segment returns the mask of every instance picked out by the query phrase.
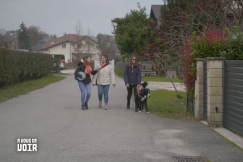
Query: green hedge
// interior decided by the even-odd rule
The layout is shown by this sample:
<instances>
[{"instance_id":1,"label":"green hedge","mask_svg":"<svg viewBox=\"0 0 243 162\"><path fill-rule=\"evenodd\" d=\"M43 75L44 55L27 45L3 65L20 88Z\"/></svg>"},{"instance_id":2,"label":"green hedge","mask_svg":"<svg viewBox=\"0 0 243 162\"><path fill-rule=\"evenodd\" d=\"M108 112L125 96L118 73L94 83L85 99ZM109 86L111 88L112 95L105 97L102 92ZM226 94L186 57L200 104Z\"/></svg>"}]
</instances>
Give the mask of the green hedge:
<instances>
[{"instance_id":1,"label":"green hedge","mask_svg":"<svg viewBox=\"0 0 243 162\"><path fill-rule=\"evenodd\" d=\"M17 51L5 49L0 49L0 88L7 85L11 85L17 83L27 80L38 79L52 71L53 67L53 59L52 55L46 54L40 54L28 52Z\"/></svg>"},{"instance_id":2,"label":"green hedge","mask_svg":"<svg viewBox=\"0 0 243 162\"><path fill-rule=\"evenodd\" d=\"M64 59L65 61L65 55L58 54L54 54L54 58L59 59Z\"/></svg>"}]
</instances>

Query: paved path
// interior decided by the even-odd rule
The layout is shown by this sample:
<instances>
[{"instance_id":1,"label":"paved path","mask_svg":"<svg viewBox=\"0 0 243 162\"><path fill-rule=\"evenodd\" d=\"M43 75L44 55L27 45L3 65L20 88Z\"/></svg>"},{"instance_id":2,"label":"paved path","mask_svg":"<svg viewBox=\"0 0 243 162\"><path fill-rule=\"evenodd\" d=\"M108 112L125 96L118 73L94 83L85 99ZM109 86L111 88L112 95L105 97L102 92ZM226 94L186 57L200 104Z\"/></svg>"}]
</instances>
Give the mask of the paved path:
<instances>
[{"instance_id":1,"label":"paved path","mask_svg":"<svg viewBox=\"0 0 243 162\"><path fill-rule=\"evenodd\" d=\"M168 90L175 91L175 89L172 83L170 82L158 82L148 81L148 88L151 90L156 90L163 89ZM185 86L181 83L174 83L174 84L178 91L186 92L186 90Z\"/></svg>"},{"instance_id":2,"label":"paved path","mask_svg":"<svg viewBox=\"0 0 243 162\"><path fill-rule=\"evenodd\" d=\"M110 87L110 99L109 110L99 109L97 106L97 91L96 87L92 87L92 95L89 105L91 110L85 111L80 110L80 93L77 85L72 75L63 80L27 94L12 99L0 104L0 162L7 162L91 162L173 162L172 156L205 156L212 162L243 162L243 152L226 141L210 129L199 122L183 120L174 120L161 117L152 114L138 113L134 113L134 104L130 110L125 109L126 91L122 79L116 78L117 84L117 88ZM16 142L17 138L38 138L38 152L16 152Z\"/></svg>"}]
</instances>

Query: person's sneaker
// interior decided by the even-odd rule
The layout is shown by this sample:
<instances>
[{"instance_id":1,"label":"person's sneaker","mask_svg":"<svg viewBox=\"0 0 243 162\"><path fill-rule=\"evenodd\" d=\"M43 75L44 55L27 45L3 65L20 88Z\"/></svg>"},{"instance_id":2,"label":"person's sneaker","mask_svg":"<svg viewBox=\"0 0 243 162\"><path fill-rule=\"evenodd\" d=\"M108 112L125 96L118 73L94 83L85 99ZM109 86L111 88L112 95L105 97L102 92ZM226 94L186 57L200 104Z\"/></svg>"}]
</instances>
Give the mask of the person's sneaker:
<instances>
[{"instance_id":1,"label":"person's sneaker","mask_svg":"<svg viewBox=\"0 0 243 162\"><path fill-rule=\"evenodd\" d=\"M85 106L83 104L81 110L85 110Z\"/></svg>"},{"instance_id":2,"label":"person's sneaker","mask_svg":"<svg viewBox=\"0 0 243 162\"><path fill-rule=\"evenodd\" d=\"M99 101L99 108L102 108L102 101Z\"/></svg>"},{"instance_id":3,"label":"person's sneaker","mask_svg":"<svg viewBox=\"0 0 243 162\"><path fill-rule=\"evenodd\" d=\"M109 108L106 106L105 109L106 110Z\"/></svg>"},{"instance_id":4,"label":"person's sneaker","mask_svg":"<svg viewBox=\"0 0 243 162\"><path fill-rule=\"evenodd\" d=\"M86 110L88 110L88 104L86 102L85 105Z\"/></svg>"}]
</instances>

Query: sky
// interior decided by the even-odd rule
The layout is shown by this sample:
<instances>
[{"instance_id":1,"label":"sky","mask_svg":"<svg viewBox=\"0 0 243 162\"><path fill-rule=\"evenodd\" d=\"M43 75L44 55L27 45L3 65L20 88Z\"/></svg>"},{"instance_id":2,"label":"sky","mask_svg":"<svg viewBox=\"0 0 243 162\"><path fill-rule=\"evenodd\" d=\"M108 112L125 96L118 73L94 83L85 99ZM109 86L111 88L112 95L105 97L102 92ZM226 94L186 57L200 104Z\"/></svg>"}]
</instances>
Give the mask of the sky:
<instances>
[{"instance_id":1,"label":"sky","mask_svg":"<svg viewBox=\"0 0 243 162\"><path fill-rule=\"evenodd\" d=\"M4 28L6 31L11 30L15 30L19 29L19 26L22 21L26 24L27 27L32 26L39 26L43 32L44 31L48 34L56 34L58 37L63 36L64 33L71 34L75 34L75 25L78 20L80 20L82 24L83 28L83 35L87 34L88 27L91 31L91 35L95 36L100 33L105 34L112 34L113 28L111 24L111 20L118 17L120 18L125 16L132 9L137 9L137 2L139 2L142 7L146 7L146 11L149 16L152 4L159 5L163 4L163 0L1 0L0 11L0 28Z\"/></svg>"}]
</instances>

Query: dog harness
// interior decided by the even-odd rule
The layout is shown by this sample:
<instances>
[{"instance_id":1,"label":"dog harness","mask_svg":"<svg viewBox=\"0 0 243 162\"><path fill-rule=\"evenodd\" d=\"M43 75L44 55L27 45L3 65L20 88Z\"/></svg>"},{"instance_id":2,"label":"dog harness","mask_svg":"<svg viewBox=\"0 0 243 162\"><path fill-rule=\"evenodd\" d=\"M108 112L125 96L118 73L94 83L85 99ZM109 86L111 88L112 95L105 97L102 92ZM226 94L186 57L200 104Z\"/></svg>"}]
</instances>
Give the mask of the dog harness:
<instances>
[{"instance_id":1,"label":"dog harness","mask_svg":"<svg viewBox=\"0 0 243 162\"><path fill-rule=\"evenodd\" d=\"M137 87L137 92L138 92L145 87L141 86L138 88Z\"/></svg>"}]
</instances>

